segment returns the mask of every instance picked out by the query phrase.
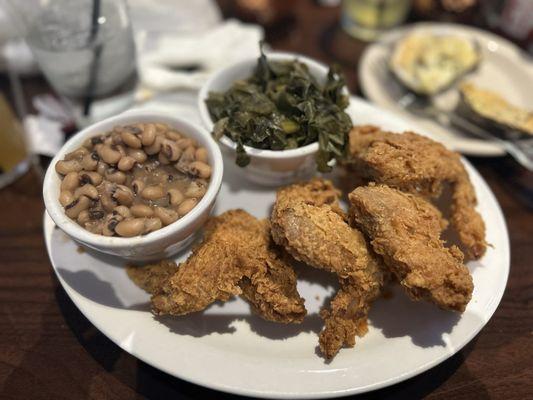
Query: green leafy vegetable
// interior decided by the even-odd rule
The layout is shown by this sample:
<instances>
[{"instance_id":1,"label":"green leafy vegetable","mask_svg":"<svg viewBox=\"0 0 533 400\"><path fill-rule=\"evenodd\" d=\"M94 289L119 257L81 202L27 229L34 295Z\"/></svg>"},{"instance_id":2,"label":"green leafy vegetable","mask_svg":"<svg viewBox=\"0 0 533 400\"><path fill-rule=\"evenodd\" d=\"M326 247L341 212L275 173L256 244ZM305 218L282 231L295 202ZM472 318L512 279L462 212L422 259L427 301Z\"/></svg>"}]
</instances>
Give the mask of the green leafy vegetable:
<instances>
[{"instance_id":1,"label":"green leafy vegetable","mask_svg":"<svg viewBox=\"0 0 533 400\"><path fill-rule=\"evenodd\" d=\"M262 50L253 74L248 79L235 82L229 90L223 93L211 92L206 103L212 119L216 121L213 136L218 139L224 135L235 142L237 155L236 163L243 168L251 161L245 150L244 145L260 149L281 150L301 147L319 141L319 150L316 160L318 171L325 172L332 170L329 164L332 159L343 157L347 141L347 135L352 126L351 118L343 111L348 105L348 98L343 92L345 85L342 75L334 69L329 70L325 84L321 86L310 73L306 65L296 60L288 62L269 61Z\"/></svg>"}]
</instances>

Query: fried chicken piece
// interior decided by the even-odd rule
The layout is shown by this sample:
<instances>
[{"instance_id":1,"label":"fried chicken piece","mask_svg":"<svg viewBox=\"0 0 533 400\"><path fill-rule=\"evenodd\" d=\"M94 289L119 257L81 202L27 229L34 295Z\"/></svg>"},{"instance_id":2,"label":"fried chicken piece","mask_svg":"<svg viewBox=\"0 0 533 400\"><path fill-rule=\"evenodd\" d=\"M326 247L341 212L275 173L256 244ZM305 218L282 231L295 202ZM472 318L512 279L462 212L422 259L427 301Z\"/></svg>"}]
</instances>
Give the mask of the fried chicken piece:
<instances>
[{"instance_id":1,"label":"fried chicken piece","mask_svg":"<svg viewBox=\"0 0 533 400\"><path fill-rule=\"evenodd\" d=\"M175 315L182 315L202 310L217 300L226 301L236 295L241 295L247 300L258 315L267 320L284 323L301 322L306 313L303 301L296 289L296 275L288 262L281 257L271 239L268 220L259 220L242 210L232 210L210 220L206 226L205 239L193 251L190 257L169 277L162 262L158 267L151 266L143 272L130 273L134 280L153 293L152 300L153 312L158 315L168 314Z\"/></svg>"},{"instance_id":2,"label":"fried chicken piece","mask_svg":"<svg viewBox=\"0 0 533 400\"><path fill-rule=\"evenodd\" d=\"M485 253L486 247L484 222L475 208L477 203L475 192L458 154L447 149L442 145L430 139L411 132L399 134L383 131L374 126L357 126L350 133L349 153L351 158L349 162L366 180L384 184L414 194L429 198L439 198L445 184L451 184L452 188L451 221L469 257L478 259Z\"/></svg>"},{"instance_id":3,"label":"fried chicken piece","mask_svg":"<svg viewBox=\"0 0 533 400\"><path fill-rule=\"evenodd\" d=\"M320 312L325 322L325 329L321 332L319 340L321 350L326 358L333 358L342 346L354 347L356 335L363 336L367 330L367 315L371 301L377 297L384 280L383 272L376 255L369 250L362 234L348 225L345 214L338 203L339 191L328 181L316 179L307 183L291 185L278 191L271 219L271 231L275 242L282 246L296 259L316 268L325 270L338 275L341 287L327 310Z\"/></svg>"},{"instance_id":4,"label":"fried chicken piece","mask_svg":"<svg viewBox=\"0 0 533 400\"><path fill-rule=\"evenodd\" d=\"M276 203L277 208L284 209L298 202L302 202L308 204L316 206L328 205L339 215L344 216L345 214L339 203L339 199L341 195L341 191L334 186L331 181L318 178L314 178L309 181L284 187L277 192Z\"/></svg>"},{"instance_id":5,"label":"fried chicken piece","mask_svg":"<svg viewBox=\"0 0 533 400\"><path fill-rule=\"evenodd\" d=\"M154 294L160 292L165 282L169 280L172 275L177 271L178 267L175 262L168 260L163 260L155 264L152 264L140 267L133 265L128 265L126 271L129 277L136 285L150 294Z\"/></svg>"},{"instance_id":6,"label":"fried chicken piece","mask_svg":"<svg viewBox=\"0 0 533 400\"><path fill-rule=\"evenodd\" d=\"M446 224L438 210L423 198L402 192L384 185L357 187L349 196L351 204L350 214L355 224L370 238L373 249L382 256L386 264L413 299L424 299L434 303L442 308L462 312L470 300L473 288L472 277L463 262L463 255L457 247L446 248L439 237Z\"/></svg>"}]
</instances>

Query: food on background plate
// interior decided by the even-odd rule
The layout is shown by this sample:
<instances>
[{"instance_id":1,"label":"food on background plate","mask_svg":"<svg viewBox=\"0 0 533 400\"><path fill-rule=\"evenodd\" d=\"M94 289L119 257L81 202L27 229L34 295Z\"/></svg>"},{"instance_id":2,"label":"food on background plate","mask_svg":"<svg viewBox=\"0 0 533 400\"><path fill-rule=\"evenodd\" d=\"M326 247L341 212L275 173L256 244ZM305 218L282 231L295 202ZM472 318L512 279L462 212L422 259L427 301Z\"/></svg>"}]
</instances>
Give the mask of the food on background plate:
<instances>
[{"instance_id":1,"label":"food on background plate","mask_svg":"<svg viewBox=\"0 0 533 400\"><path fill-rule=\"evenodd\" d=\"M296 59L292 61L271 61L262 53L250 78L234 82L230 89L223 93L210 92L206 102L211 117L215 123L213 134L216 138L226 136L236 144L236 163L243 168L251 161L243 146L249 146L254 148L279 151L297 148L318 142L319 148L316 161L318 170L324 172L331 170L329 163L332 159L343 156L347 139L347 134L352 126L351 118L344 111L349 101L345 88L344 78L335 69L330 69L325 84L319 83L305 64Z\"/></svg>"},{"instance_id":2,"label":"food on background plate","mask_svg":"<svg viewBox=\"0 0 533 400\"><path fill-rule=\"evenodd\" d=\"M481 88L471 83L465 83L460 86L461 100L459 111L464 113L470 118L490 128L496 127L505 130L517 130L526 134L533 135L533 111L520 108L511 104L496 92Z\"/></svg>"},{"instance_id":3,"label":"food on background plate","mask_svg":"<svg viewBox=\"0 0 533 400\"><path fill-rule=\"evenodd\" d=\"M433 95L448 88L461 77L475 68L481 62L481 54L472 40L454 34L434 34L430 32L415 32L401 39L395 46L389 61L389 67L396 77L408 88L414 92L423 95Z\"/></svg>"},{"instance_id":4,"label":"food on background plate","mask_svg":"<svg viewBox=\"0 0 533 400\"><path fill-rule=\"evenodd\" d=\"M348 225L345 214L340 207L338 200L340 193L328 180L316 179L306 183L291 185L278 191L271 219L273 240L283 247L296 259L316 268L334 273L339 277L340 288L327 309L322 310L321 315L326 325L319 337L320 348L325 357L331 359L344 346L353 347L355 343L355 335L362 336L367 332L367 317L371 301L378 297L384 282L384 274L379 257L370 249L362 233Z\"/></svg>"},{"instance_id":5,"label":"food on background plate","mask_svg":"<svg viewBox=\"0 0 533 400\"><path fill-rule=\"evenodd\" d=\"M448 248L444 246L440 236L447 224L438 210L423 198L394 189L384 185L370 185L356 188L349 196L351 205L350 214L356 226L367 235L374 250L383 257L385 263L411 297L416 300L423 299L434 303L442 308L462 312L470 300L473 289L472 277L463 262L463 254L456 246Z\"/></svg>"},{"instance_id":6,"label":"food on background plate","mask_svg":"<svg viewBox=\"0 0 533 400\"><path fill-rule=\"evenodd\" d=\"M141 123L115 127L112 131L87 139L81 147L69 153L55 165L55 169L62 179L59 200L67 216L92 233L108 236L130 237L145 234L159 229L176 221L192 210L205 194L209 183L211 172L206 150L194 140L164 124L154 123Z\"/></svg>"},{"instance_id":7,"label":"food on background plate","mask_svg":"<svg viewBox=\"0 0 533 400\"><path fill-rule=\"evenodd\" d=\"M202 310L217 300L226 301L237 295L244 297L258 315L267 320L284 323L298 323L302 321L306 313L303 300L299 295L296 288L296 275L288 262L275 246L270 236L270 229L268 220L259 220L242 210L231 210L209 220L205 228L205 235L203 241L195 247L187 260L176 268L175 263L167 262L146 267L130 267L129 276L143 288L152 293L152 309L156 315L183 315Z\"/></svg>"},{"instance_id":8,"label":"food on background plate","mask_svg":"<svg viewBox=\"0 0 533 400\"><path fill-rule=\"evenodd\" d=\"M475 192L458 154L447 149L443 145L423 136L410 132L399 134L384 131L374 126L355 126L350 133L349 155L347 161L348 165L359 175L370 182L382 183L406 192L433 199L438 199L446 185L451 185L452 192L451 207L451 221L469 257L478 259L485 253L486 247L484 222L475 208L477 203Z\"/></svg>"}]
</instances>

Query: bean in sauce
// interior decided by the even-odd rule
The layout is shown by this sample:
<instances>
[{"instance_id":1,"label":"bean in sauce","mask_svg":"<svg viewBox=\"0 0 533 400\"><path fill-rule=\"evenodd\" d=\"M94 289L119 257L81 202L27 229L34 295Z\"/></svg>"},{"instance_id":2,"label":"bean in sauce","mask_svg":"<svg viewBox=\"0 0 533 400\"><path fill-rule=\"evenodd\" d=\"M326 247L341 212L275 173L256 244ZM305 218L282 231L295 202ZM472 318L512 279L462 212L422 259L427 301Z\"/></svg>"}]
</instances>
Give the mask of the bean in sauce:
<instances>
[{"instance_id":1,"label":"bean in sauce","mask_svg":"<svg viewBox=\"0 0 533 400\"><path fill-rule=\"evenodd\" d=\"M208 151L194 140L164 124L156 123L143 123L116 127L111 131L85 141L81 147L68 154L54 166L62 180L59 199L67 215L90 232L110 236L131 237L149 233L172 223L190 212L206 193L212 170L208 162Z\"/></svg>"}]
</instances>

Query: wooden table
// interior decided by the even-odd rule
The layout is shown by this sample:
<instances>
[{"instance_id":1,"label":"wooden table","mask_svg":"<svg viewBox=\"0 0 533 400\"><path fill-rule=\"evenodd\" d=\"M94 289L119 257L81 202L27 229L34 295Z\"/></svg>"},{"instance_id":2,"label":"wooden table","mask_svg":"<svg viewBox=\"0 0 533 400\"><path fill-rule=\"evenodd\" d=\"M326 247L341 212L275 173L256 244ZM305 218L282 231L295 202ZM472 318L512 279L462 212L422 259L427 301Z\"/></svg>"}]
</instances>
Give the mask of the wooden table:
<instances>
[{"instance_id":1,"label":"wooden table","mask_svg":"<svg viewBox=\"0 0 533 400\"><path fill-rule=\"evenodd\" d=\"M68 399L213 398L228 399L234 397L207 390L169 376L125 353L102 334L80 313L67 296L55 277L46 253L42 231L43 208L40 175L33 171L0 193L0 399ZM533 364L532 360L533 338L533 212L522 201L517 183L533 180L507 158L481 159L470 158L494 192L503 209L510 230L512 263L507 289L498 309L490 321L475 339L461 351L440 365L410 380L361 397L373 399L410 399L421 398L444 399L481 399L488 398L523 399L533 397ZM343 34L337 24L338 10L320 8L309 1L298 1L295 7L295 19L281 38L269 32L268 38L273 47L302 53L326 62L337 62L343 67L352 91L357 92L356 65L364 45ZM26 88L30 93L47 90L42 80L33 79ZM6 88L6 78L0 78L0 87Z\"/></svg>"}]
</instances>

